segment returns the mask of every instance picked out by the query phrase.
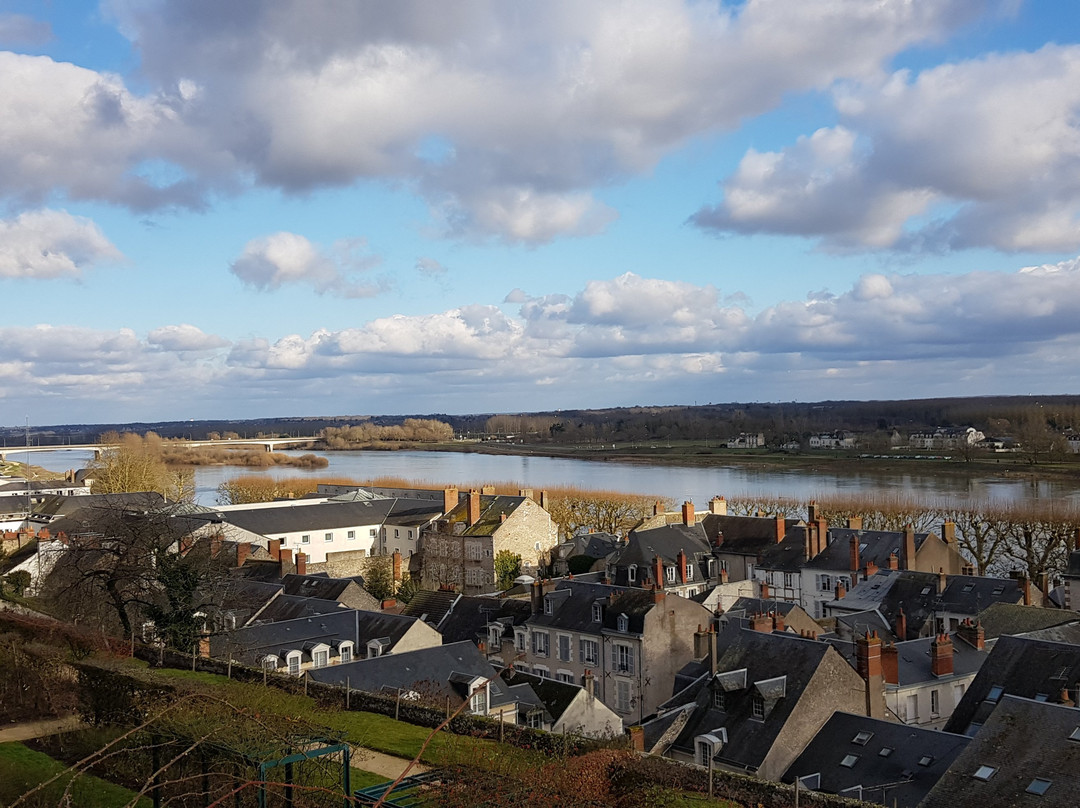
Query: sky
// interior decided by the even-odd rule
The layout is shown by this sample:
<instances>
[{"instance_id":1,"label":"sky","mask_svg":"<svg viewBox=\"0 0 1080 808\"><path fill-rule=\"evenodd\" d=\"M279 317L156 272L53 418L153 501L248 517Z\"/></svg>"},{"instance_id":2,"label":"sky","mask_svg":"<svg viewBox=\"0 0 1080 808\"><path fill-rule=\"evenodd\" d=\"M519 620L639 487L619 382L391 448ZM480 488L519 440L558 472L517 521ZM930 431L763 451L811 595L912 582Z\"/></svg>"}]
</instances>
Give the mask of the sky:
<instances>
[{"instance_id":1,"label":"sky","mask_svg":"<svg viewBox=\"0 0 1080 808\"><path fill-rule=\"evenodd\" d=\"M1070 0L762 0L686 2L679 0L380 2L357 0L3 0L0 4L0 425L366 414L470 413L728 402L1080 393L1080 17Z\"/></svg>"}]
</instances>

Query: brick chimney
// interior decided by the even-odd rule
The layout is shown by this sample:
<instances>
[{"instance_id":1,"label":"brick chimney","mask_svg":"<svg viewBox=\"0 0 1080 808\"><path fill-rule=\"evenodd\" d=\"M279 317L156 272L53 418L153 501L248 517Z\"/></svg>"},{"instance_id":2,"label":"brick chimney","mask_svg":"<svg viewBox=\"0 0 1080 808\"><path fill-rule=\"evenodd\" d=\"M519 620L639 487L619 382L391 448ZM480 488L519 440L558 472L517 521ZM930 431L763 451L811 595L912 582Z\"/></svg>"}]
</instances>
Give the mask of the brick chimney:
<instances>
[{"instance_id":1,"label":"brick chimney","mask_svg":"<svg viewBox=\"0 0 1080 808\"><path fill-rule=\"evenodd\" d=\"M680 549L677 559L678 567L678 576L681 583L685 585L687 581L686 570L688 560L684 551Z\"/></svg>"},{"instance_id":2,"label":"brick chimney","mask_svg":"<svg viewBox=\"0 0 1080 808\"><path fill-rule=\"evenodd\" d=\"M943 522L941 530L941 537L947 544L955 546L956 544L956 526L954 522L950 520L947 520Z\"/></svg>"},{"instance_id":3,"label":"brick chimney","mask_svg":"<svg viewBox=\"0 0 1080 808\"><path fill-rule=\"evenodd\" d=\"M654 587L652 591L653 599L654 604L658 604L664 602L666 595L665 591L659 587Z\"/></svg>"},{"instance_id":4,"label":"brick chimney","mask_svg":"<svg viewBox=\"0 0 1080 808\"><path fill-rule=\"evenodd\" d=\"M802 525L803 539L803 550L804 560L810 561L814 556L814 550L812 542L812 527L809 525Z\"/></svg>"},{"instance_id":5,"label":"brick chimney","mask_svg":"<svg viewBox=\"0 0 1080 808\"><path fill-rule=\"evenodd\" d=\"M280 560L281 544L281 539L270 539L268 543L268 551L272 559L276 561Z\"/></svg>"},{"instance_id":6,"label":"brick chimney","mask_svg":"<svg viewBox=\"0 0 1080 808\"><path fill-rule=\"evenodd\" d=\"M770 633L773 629L773 621L770 615L766 613L759 613L751 616L749 622L749 628L754 631L766 633Z\"/></svg>"},{"instance_id":7,"label":"brick chimney","mask_svg":"<svg viewBox=\"0 0 1080 808\"><path fill-rule=\"evenodd\" d=\"M246 542L238 542L236 545L236 567L242 567L251 553L251 545Z\"/></svg>"},{"instance_id":8,"label":"brick chimney","mask_svg":"<svg viewBox=\"0 0 1080 808\"><path fill-rule=\"evenodd\" d=\"M381 609L385 611L386 610L395 608L397 605L397 599L389 598L381 600Z\"/></svg>"},{"instance_id":9,"label":"brick chimney","mask_svg":"<svg viewBox=\"0 0 1080 808\"><path fill-rule=\"evenodd\" d=\"M773 631L784 632L786 628L784 616L778 611L774 611L771 616L772 618L772 627Z\"/></svg>"},{"instance_id":10,"label":"brick chimney","mask_svg":"<svg viewBox=\"0 0 1080 808\"><path fill-rule=\"evenodd\" d=\"M1080 527L1075 529L1074 536L1073 549L1080 551Z\"/></svg>"},{"instance_id":11,"label":"brick chimney","mask_svg":"<svg viewBox=\"0 0 1080 808\"><path fill-rule=\"evenodd\" d=\"M853 530L862 530L863 524L863 520L861 516L852 516L847 518L847 528Z\"/></svg>"},{"instance_id":12,"label":"brick chimney","mask_svg":"<svg viewBox=\"0 0 1080 808\"><path fill-rule=\"evenodd\" d=\"M1060 696L1060 703L1064 706L1070 707L1074 706L1074 702L1071 698L1068 688L1062 688Z\"/></svg>"},{"instance_id":13,"label":"brick chimney","mask_svg":"<svg viewBox=\"0 0 1080 808\"><path fill-rule=\"evenodd\" d=\"M628 727L626 731L629 736L630 742L630 747L633 751L644 754L645 750L645 739L644 728L638 725Z\"/></svg>"},{"instance_id":14,"label":"brick chimney","mask_svg":"<svg viewBox=\"0 0 1080 808\"><path fill-rule=\"evenodd\" d=\"M778 514L775 518L775 538L777 543L780 543L784 538L786 534L786 519L782 514Z\"/></svg>"},{"instance_id":15,"label":"brick chimney","mask_svg":"<svg viewBox=\"0 0 1080 808\"><path fill-rule=\"evenodd\" d=\"M663 504L659 501L655 501L653 508L653 516L657 516L663 513Z\"/></svg>"},{"instance_id":16,"label":"brick chimney","mask_svg":"<svg viewBox=\"0 0 1080 808\"><path fill-rule=\"evenodd\" d=\"M834 592L836 600L842 600L846 595L846 589L841 581L836 583Z\"/></svg>"},{"instance_id":17,"label":"brick chimney","mask_svg":"<svg viewBox=\"0 0 1080 808\"><path fill-rule=\"evenodd\" d=\"M716 496L710 500L709 505L710 513L716 515L727 515L727 504L726 499L722 496Z\"/></svg>"},{"instance_id":18,"label":"brick chimney","mask_svg":"<svg viewBox=\"0 0 1080 808\"><path fill-rule=\"evenodd\" d=\"M533 498L533 489L519 489L519 497L526 498L532 500Z\"/></svg>"},{"instance_id":19,"label":"brick chimney","mask_svg":"<svg viewBox=\"0 0 1080 808\"><path fill-rule=\"evenodd\" d=\"M475 489L471 489L468 495L467 510L467 524L470 526L474 525L480 518L481 498L481 492Z\"/></svg>"},{"instance_id":20,"label":"brick chimney","mask_svg":"<svg viewBox=\"0 0 1080 808\"><path fill-rule=\"evenodd\" d=\"M450 486L444 489L443 513L446 514L453 510L458 505L459 497L458 488Z\"/></svg>"},{"instance_id":21,"label":"brick chimney","mask_svg":"<svg viewBox=\"0 0 1080 808\"><path fill-rule=\"evenodd\" d=\"M283 576L294 571L292 553L292 549L281 549L279 553L279 572L280 576Z\"/></svg>"},{"instance_id":22,"label":"brick chimney","mask_svg":"<svg viewBox=\"0 0 1080 808\"><path fill-rule=\"evenodd\" d=\"M661 557L658 555L654 557L653 570L655 587L662 589L664 584L664 566Z\"/></svg>"},{"instance_id":23,"label":"brick chimney","mask_svg":"<svg viewBox=\"0 0 1080 808\"><path fill-rule=\"evenodd\" d=\"M887 563L887 569L892 570L899 570L899 563L898 556L894 553L890 553Z\"/></svg>"},{"instance_id":24,"label":"brick chimney","mask_svg":"<svg viewBox=\"0 0 1080 808\"><path fill-rule=\"evenodd\" d=\"M541 508L545 510L549 510L549 498L548 493L545 489L540 492L540 499L539 504Z\"/></svg>"},{"instance_id":25,"label":"brick chimney","mask_svg":"<svg viewBox=\"0 0 1080 808\"><path fill-rule=\"evenodd\" d=\"M894 684L898 684L898 650L896 644L892 643L882 644L881 653L881 663L883 679L885 683Z\"/></svg>"},{"instance_id":26,"label":"brick chimney","mask_svg":"<svg viewBox=\"0 0 1080 808\"><path fill-rule=\"evenodd\" d=\"M402 581L402 556L399 551L395 550L391 555L392 563L393 580L396 584Z\"/></svg>"},{"instance_id":27,"label":"brick chimney","mask_svg":"<svg viewBox=\"0 0 1080 808\"><path fill-rule=\"evenodd\" d=\"M694 526L696 523L695 509L692 501L684 501L682 508L682 514L683 524L690 527Z\"/></svg>"},{"instance_id":28,"label":"brick chimney","mask_svg":"<svg viewBox=\"0 0 1080 808\"><path fill-rule=\"evenodd\" d=\"M585 692L587 701L594 698L595 690L595 675L591 669L586 669L582 679L582 688Z\"/></svg>"},{"instance_id":29,"label":"brick chimney","mask_svg":"<svg viewBox=\"0 0 1080 808\"><path fill-rule=\"evenodd\" d=\"M899 641L905 641L907 638L907 623L906 616L902 607L900 607L896 620L896 623L894 631Z\"/></svg>"},{"instance_id":30,"label":"brick chimney","mask_svg":"<svg viewBox=\"0 0 1080 808\"><path fill-rule=\"evenodd\" d=\"M866 714L873 718L883 718L885 714L884 685L881 657L881 641L875 630L858 637L856 641L856 670L865 682L866 708Z\"/></svg>"},{"instance_id":31,"label":"brick chimney","mask_svg":"<svg viewBox=\"0 0 1080 808\"><path fill-rule=\"evenodd\" d=\"M769 600L771 595L770 588L769 584L763 580L760 585L760 599L765 600Z\"/></svg>"},{"instance_id":32,"label":"brick chimney","mask_svg":"<svg viewBox=\"0 0 1080 808\"><path fill-rule=\"evenodd\" d=\"M1030 579L1025 575L1020 578L1020 584L1023 594L1023 604L1026 606L1031 606L1033 601L1032 602L1031 584Z\"/></svg>"},{"instance_id":33,"label":"brick chimney","mask_svg":"<svg viewBox=\"0 0 1080 808\"><path fill-rule=\"evenodd\" d=\"M849 547L849 569L854 572L858 571L860 567L860 541L857 535L850 536Z\"/></svg>"},{"instance_id":34,"label":"brick chimney","mask_svg":"<svg viewBox=\"0 0 1080 808\"><path fill-rule=\"evenodd\" d=\"M904 530L900 561L900 568L904 570L910 570L915 569L916 560L915 541L913 525L908 524Z\"/></svg>"},{"instance_id":35,"label":"brick chimney","mask_svg":"<svg viewBox=\"0 0 1080 808\"><path fill-rule=\"evenodd\" d=\"M1049 596L1050 590L1048 573L1044 570L1040 575L1038 589L1042 592L1041 601L1041 606L1045 608L1049 608L1053 606Z\"/></svg>"},{"instance_id":36,"label":"brick chimney","mask_svg":"<svg viewBox=\"0 0 1080 808\"><path fill-rule=\"evenodd\" d=\"M948 634L941 633L931 643L931 672L936 677L951 676L954 672L954 647L951 639Z\"/></svg>"},{"instance_id":37,"label":"brick chimney","mask_svg":"<svg viewBox=\"0 0 1080 808\"><path fill-rule=\"evenodd\" d=\"M943 594L947 586L947 576L943 569L939 567L937 586L937 591L939 595Z\"/></svg>"},{"instance_id":38,"label":"brick chimney","mask_svg":"<svg viewBox=\"0 0 1080 808\"><path fill-rule=\"evenodd\" d=\"M817 522L817 553L819 554L827 548L828 544L828 524L826 519L820 516Z\"/></svg>"},{"instance_id":39,"label":"brick chimney","mask_svg":"<svg viewBox=\"0 0 1080 808\"><path fill-rule=\"evenodd\" d=\"M867 561L864 574L865 578L869 578L877 574L878 568L876 564L872 561Z\"/></svg>"},{"instance_id":40,"label":"brick chimney","mask_svg":"<svg viewBox=\"0 0 1080 808\"><path fill-rule=\"evenodd\" d=\"M295 567L296 565L296 574L301 575L307 575L306 567L307 559L308 558L306 554L302 552L298 552L296 555Z\"/></svg>"},{"instance_id":41,"label":"brick chimney","mask_svg":"<svg viewBox=\"0 0 1080 808\"><path fill-rule=\"evenodd\" d=\"M720 583L725 584L729 583L729 576L727 568L721 568L720 573Z\"/></svg>"},{"instance_id":42,"label":"brick chimney","mask_svg":"<svg viewBox=\"0 0 1080 808\"><path fill-rule=\"evenodd\" d=\"M530 596L532 615L541 614L543 611L543 599L544 595L542 583L538 580L534 580L531 587Z\"/></svg>"},{"instance_id":43,"label":"brick chimney","mask_svg":"<svg viewBox=\"0 0 1080 808\"><path fill-rule=\"evenodd\" d=\"M956 635L977 650L985 650L985 632L980 622L974 622L969 618L967 618L957 626Z\"/></svg>"},{"instance_id":44,"label":"brick chimney","mask_svg":"<svg viewBox=\"0 0 1080 808\"><path fill-rule=\"evenodd\" d=\"M808 504L808 514L807 523L815 523L818 518L818 510L816 500L811 500Z\"/></svg>"},{"instance_id":45,"label":"brick chimney","mask_svg":"<svg viewBox=\"0 0 1080 808\"><path fill-rule=\"evenodd\" d=\"M496 490L494 485L483 485L481 488L481 493L486 496L492 496L496 494Z\"/></svg>"}]
</instances>

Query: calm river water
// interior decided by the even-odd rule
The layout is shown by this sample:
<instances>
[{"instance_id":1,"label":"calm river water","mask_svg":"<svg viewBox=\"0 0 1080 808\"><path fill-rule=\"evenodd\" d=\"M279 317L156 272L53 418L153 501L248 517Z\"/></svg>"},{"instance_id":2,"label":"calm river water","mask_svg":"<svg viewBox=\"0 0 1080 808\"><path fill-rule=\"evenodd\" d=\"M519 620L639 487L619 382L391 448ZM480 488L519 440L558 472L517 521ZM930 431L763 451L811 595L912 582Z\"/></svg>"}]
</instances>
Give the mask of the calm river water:
<instances>
[{"instance_id":1,"label":"calm river water","mask_svg":"<svg viewBox=\"0 0 1080 808\"><path fill-rule=\"evenodd\" d=\"M415 451L351 451L323 453L331 465L315 471L279 467L265 470L230 467L201 467L196 469L197 498L200 503L214 506L219 483L241 474L263 474L275 477L307 476L359 479L389 476L439 484L453 481L460 487L487 482L511 482L537 491L548 486L570 485L599 490L612 490L668 497L678 502L690 499L702 510L713 496L722 495L730 499L748 495L778 495L799 498L852 493L897 493L915 497L961 501L1057 499L1080 503L1080 484L1062 480L1032 482L1027 480L949 475L847 471L840 473L740 466L690 467L588 461L574 459ZM90 453L71 451L33 453L31 462L51 470L78 468L88 463Z\"/></svg>"}]
</instances>

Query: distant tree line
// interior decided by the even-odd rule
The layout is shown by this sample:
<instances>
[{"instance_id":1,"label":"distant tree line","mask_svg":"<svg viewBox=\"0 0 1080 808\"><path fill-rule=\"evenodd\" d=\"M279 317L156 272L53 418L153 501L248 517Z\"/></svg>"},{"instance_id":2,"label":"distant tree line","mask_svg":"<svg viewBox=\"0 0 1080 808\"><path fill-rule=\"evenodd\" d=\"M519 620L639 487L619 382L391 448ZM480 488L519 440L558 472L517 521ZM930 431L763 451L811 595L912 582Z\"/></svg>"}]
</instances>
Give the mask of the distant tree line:
<instances>
[{"instance_id":1,"label":"distant tree line","mask_svg":"<svg viewBox=\"0 0 1080 808\"><path fill-rule=\"evenodd\" d=\"M329 449L344 449L381 442L442 442L452 440L455 432L450 425L441 421L430 419L407 418L400 425L382 425L371 423L340 427L328 427L322 430L321 437Z\"/></svg>"}]
</instances>

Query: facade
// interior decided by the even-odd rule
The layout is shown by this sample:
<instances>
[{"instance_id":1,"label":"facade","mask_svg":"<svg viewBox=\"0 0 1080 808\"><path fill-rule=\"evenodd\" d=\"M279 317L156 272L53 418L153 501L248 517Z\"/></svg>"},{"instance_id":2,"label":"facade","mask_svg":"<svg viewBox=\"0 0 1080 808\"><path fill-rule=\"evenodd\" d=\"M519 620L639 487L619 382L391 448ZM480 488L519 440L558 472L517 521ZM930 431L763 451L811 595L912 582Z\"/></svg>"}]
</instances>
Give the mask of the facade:
<instances>
[{"instance_id":1,"label":"facade","mask_svg":"<svg viewBox=\"0 0 1080 808\"><path fill-rule=\"evenodd\" d=\"M740 433L738 436L728 439L725 446L730 449L744 449L761 448L765 447L765 438L763 433Z\"/></svg>"},{"instance_id":2,"label":"facade","mask_svg":"<svg viewBox=\"0 0 1080 808\"><path fill-rule=\"evenodd\" d=\"M964 446L973 446L984 440L986 435L970 426L965 428L941 428L928 432L914 433L909 436L909 444L911 448L930 450L941 450L954 449Z\"/></svg>"},{"instance_id":3,"label":"facade","mask_svg":"<svg viewBox=\"0 0 1080 808\"><path fill-rule=\"evenodd\" d=\"M670 593L691 597L707 591L721 581L721 568L708 541L703 527L696 522L692 502L683 504L683 523L630 531L624 547L609 558L607 564L607 576L613 584L620 586L658 586Z\"/></svg>"}]
</instances>

